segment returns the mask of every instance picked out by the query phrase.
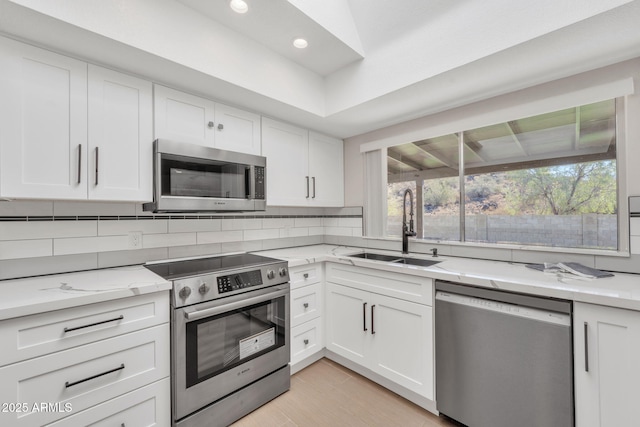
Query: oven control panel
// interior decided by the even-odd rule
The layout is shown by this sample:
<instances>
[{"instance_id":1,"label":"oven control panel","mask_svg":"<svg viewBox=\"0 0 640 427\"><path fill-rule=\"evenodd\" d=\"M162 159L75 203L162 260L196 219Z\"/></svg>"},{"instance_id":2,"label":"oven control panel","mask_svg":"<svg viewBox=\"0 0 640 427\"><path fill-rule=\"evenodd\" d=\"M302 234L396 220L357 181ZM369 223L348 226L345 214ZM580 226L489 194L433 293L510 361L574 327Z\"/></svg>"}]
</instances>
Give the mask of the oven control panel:
<instances>
[{"instance_id":1,"label":"oven control panel","mask_svg":"<svg viewBox=\"0 0 640 427\"><path fill-rule=\"evenodd\" d=\"M217 278L218 293L221 294L261 285L263 284L261 271L260 269L218 277Z\"/></svg>"}]
</instances>

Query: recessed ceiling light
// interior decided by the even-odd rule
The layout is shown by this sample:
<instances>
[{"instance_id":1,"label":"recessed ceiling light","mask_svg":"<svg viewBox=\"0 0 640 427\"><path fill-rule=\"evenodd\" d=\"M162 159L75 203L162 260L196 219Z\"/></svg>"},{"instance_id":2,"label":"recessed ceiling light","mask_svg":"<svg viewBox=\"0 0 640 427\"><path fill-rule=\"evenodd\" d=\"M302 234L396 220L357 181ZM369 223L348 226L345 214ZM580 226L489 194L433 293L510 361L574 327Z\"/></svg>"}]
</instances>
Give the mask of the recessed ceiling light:
<instances>
[{"instance_id":1,"label":"recessed ceiling light","mask_svg":"<svg viewBox=\"0 0 640 427\"><path fill-rule=\"evenodd\" d=\"M248 5L245 1L241 0L230 0L230 5L231 9L238 13L243 14L247 12L248 10Z\"/></svg>"},{"instance_id":2,"label":"recessed ceiling light","mask_svg":"<svg viewBox=\"0 0 640 427\"><path fill-rule=\"evenodd\" d=\"M295 40L294 38L293 44L296 48L303 49L307 47L308 46L308 42L305 39L301 38L296 38Z\"/></svg>"}]
</instances>

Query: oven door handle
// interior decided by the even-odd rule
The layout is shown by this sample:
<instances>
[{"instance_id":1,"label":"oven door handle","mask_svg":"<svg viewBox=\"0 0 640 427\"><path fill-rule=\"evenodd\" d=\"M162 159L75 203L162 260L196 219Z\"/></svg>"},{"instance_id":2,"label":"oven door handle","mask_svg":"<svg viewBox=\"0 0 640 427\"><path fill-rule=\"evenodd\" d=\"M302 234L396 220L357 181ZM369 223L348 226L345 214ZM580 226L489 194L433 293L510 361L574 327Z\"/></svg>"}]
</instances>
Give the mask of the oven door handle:
<instances>
[{"instance_id":1,"label":"oven door handle","mask_svg":"<svg viewBox=\"0 0 640 427\"><path fill-rule=\"evenodd\" d=\"M276 292L271 289L266 289L260 294L249 298L243 299L233 302L199 310L190 307L183 309L184 315L187 321L191 321L213 316L230 311L273 299L282 296L288 295L290 291L288 284L285 289L279 288Z\"/></svg>"}]
</instances>

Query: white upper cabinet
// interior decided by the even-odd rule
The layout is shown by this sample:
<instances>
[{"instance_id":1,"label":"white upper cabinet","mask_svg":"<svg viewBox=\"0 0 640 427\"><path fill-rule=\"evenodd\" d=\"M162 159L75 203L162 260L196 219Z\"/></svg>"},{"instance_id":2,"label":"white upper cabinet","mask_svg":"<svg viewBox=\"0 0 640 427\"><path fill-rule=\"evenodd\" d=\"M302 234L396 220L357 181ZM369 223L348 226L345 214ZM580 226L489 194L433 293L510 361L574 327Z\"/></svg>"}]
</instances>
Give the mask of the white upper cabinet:
<instances>
[{"instance_id":1,"label":"white upper cabinet","mask_svg":"<svg viewBox=\"0 0 640 427\"><path fill-rule=\"evenodd\" d=\"M309 174L312 180L311 187L311 197L313 204L332 207L332 206L339 207L344 206L344 179L343 156L343 141L339 139L333 138L309 131Z\"/></svg>"},{"instance_id":2,"label":"white upper cabinet","mask_svg":"<svg viewBox=\"0 0 640 427\"><path fill-rule=\"evenodd\" d=\"M66 199L81 200L147 201L151 199L152 123L151 84L142 80L98 67L42 49L0 37L0 159L0 196L8 198Z\"/></svg>"},{"instance_id":3,"label":"white upper cabinet","mask_svg":"<svg viewBox=\"0 0 640 427\"><path fill-rule=\"evenodd\" d=\"M95 66L89 65L88 105L89 119L89 198L95 200L117 200L150 201L152 197L152 84L144 80Z\"/></svg>"},{"instance_id":4,"label":"white upper cabinet","mask_svg":"<svg viewBox=\"0 0 640 427\"><path fill-rule=\"evenodd\" d=\"M256 114L213 102L213 101L159 85L154 85L155 124L155 138L160 138L246 153L259 155L261 150L260 143L260 116Z\"/></svg>"},{"instance_id":5,"label":"white upper cabinet","mask_svg":"<svg viewBox=\"0 0 640 427\"><path fill-rule=\"evenodd\" d=\"M87 199L87 64L58 54L0 37L0 197L14 198Z\"/></svg>"},{"instance_id":6,"label":"white upper cabinet","mask_svg":"<svg viewBox=\"0 0 640 427\"><path fill-rule=\"evenodd\" d=\"M262 124L262 154L267 157L267 203L272 206L310 206L327 207L344 205L343 148L342 140L332 138L263 117Z\"/></svg>"}]
</instances>

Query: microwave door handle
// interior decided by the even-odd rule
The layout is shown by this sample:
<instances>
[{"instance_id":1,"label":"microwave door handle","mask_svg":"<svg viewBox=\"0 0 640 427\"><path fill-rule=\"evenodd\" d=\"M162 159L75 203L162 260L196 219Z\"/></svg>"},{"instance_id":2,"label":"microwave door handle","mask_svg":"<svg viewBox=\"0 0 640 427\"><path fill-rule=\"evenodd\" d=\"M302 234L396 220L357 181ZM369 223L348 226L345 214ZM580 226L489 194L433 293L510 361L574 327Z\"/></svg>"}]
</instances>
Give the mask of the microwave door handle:
<instances>
[{"instance_id":1,"label":"microwave door handle","mask_svg":"<svg viewBox=\"0 0 640 427\"><path fill-rule=\"evenodd\" d=\"M245 307L289 294L290 291L288 287L274 292L270 290L264 294L249 298L240 300L235 302L201 310L197 310L184 309L184 315L187 321L191 321L213 316Z\"/></svg>"},{"instance_id":2,"label":"microwave door handle","mask_svg":"<svg viewBox=\"0 0 640 427\"><path fill-rule=\"evenodd\" d=\"M246 198L252 200L250 199L255 199L255 166L251 166L245 169L245 184Z\"/></svg>"}]
</instances>

